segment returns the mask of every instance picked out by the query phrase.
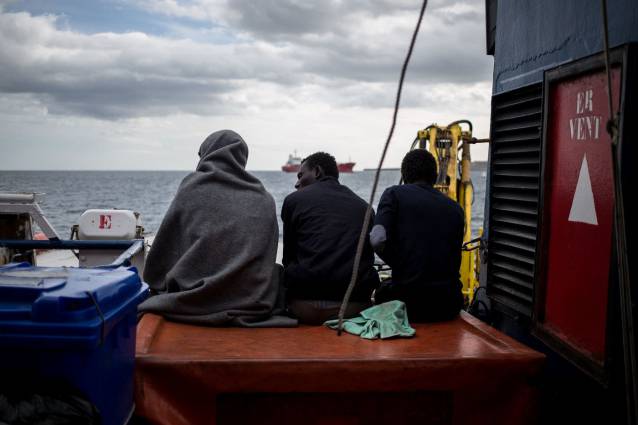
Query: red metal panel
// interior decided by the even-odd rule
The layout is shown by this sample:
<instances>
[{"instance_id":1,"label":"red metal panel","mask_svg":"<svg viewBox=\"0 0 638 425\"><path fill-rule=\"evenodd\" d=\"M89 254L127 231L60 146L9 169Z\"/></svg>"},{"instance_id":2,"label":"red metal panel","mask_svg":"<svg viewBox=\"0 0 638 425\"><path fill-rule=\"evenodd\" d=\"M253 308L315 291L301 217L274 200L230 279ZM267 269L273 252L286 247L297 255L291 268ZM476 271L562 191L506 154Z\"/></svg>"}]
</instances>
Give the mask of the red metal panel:
<instances>
[{"instance_id":1,"label":"red metal panel","mask_svg":"<svg viewBox=\"0 0 638 425\"><path fill-rule=\"evenodd\" d=\"M546 191L545 206L549 223L545 223L546 247L546 280L544 314L544 328L593 360L602 364L605 356L607 307L613 214L613 182L610 139L605 127L608 119L608 105L605 72L595 72L557 82L551 86L549 96L545 187ZM612 77L615 111L619 104L620 69L614 68Z\"/></svg>"}]
</instances>

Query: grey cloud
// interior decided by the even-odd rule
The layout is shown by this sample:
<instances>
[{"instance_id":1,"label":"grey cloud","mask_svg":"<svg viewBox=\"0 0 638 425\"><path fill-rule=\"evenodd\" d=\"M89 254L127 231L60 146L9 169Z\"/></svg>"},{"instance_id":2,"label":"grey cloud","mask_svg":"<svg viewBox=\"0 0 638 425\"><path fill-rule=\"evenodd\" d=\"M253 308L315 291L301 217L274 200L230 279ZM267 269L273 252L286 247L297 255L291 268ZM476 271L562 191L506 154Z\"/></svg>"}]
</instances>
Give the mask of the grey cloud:
<instances>
[{"instance_id":1,"label":"grey cloud","mask_svg":"<svg viewBox=\"0 0 638 425\"><path fill-rule=\"evenodd\" d=\"M481 95L482 89L475 84L461 88L457 85L448 84L443 87L436 84L415 84L405 83L402 91L401 108L426 108L435 105L439 108L466 105L470 108L474 105L489 103L489 99ZM350 108L376 109L393 108L397 91L397 82L388 82L386 83L363 83L353 84L343 89L335 87L326 92L322 92L321 96L330 97L335 105Z\"/></svg>"},{"instance_id":2,"label":"grey cloud","mask_svg":"<svg viewBox=\"0 0 638 425\"><path fill-rule=\"evenodd\" d=\"M186 1L174 0L119 0L135 6L143 10L174 17L187 18L199 21L209 21L215 25L224 25L234 30L251 34L259 39L283 42L295 42L290 36L338 34L348 34L354 26L365 24L366 19L407 13L415 19L422 2L413 0L300 0L190 0ZM484 5L482 0L429 0L426 15L458 25L482 16Z\"/></svg>"},{"instance_id":3,"label":"grey cloud","mask_svg":"<svg viewBox=\"0 0 638 425\"><path fill-rule=\"evenodd\" d=\"M417 0L324 0L312 2L295 0L262 0L258 2L251 0L229 0L225 3L229 14L222 18L235 28L257 35L261 38L278 39L292 35L339 33L346 34L350 32L348 27L362 23L366 17L390 16L407 12L416 18L421 5ZM446 23L460 24L477 19L481 19L481 14L471 8L482 10L484 6L480 0L441 0L428 2L426 16L432 16L438 19L444 19ZM455 10L455 6L464 6L470 10Z\"/></svg>"},{"instance_id":4,"label":"grey cloud","mask_svg":"<svg viewBox=\"0 0 638 425\"><path fill-rule=\"evenodd\" d=\"M190 42L158 39L139 34L100 34L89 36L56 29L52 17L32 17L26 14L0 14L0 91L7 93L31 93L40 97L50 113L86 115L104 119L115 119L176 113L190 113L204 115L223 111L228 113L240 103L232 101L232 94L238 89L240 80L253 80L257 74L265 81L282 80L281 67L294 68L294 64L278 56L278 49L256 45L207 45Z\"/></svg>"},{"instance_id":5,"label":"grey cloud","mask_svg":"<svg viewBox=\"0 0 638 425\"><path fill-rule=\"evenodd\" d=\"M355 18L387 16L404 12L413 12L414 17L421 6L420 2L409 0L325 0L312 2L295 0L262 0L258 2L251 0L229 0L225 4L230 13L226 16L227 22L240 29L266 38L278 38L292 34L317 34L339 32L347 33L349 25L353 24ZM454 19L454 23L462 23L467 20L476 19L479 15L475 12L457 12L452 9L457 5L475 6L483 3L476 0L442 0L429 2L427 13L448 19Z\"/></svg>"},{"instance_id":6,"label":"grey cloud","mask_svg":"<svg viewBox=\"0 0 638 425\"><path fill-rule=\"evenodd\" d=\"M472 84L477 82L490 80L492 71L491 59L484 54L484 39L471 37L472 30L478 31L483 28L475 27L457 27L451 31L443 32L435 31L429 32L425 31L420 34L409 67L407 77L409 81L425 83L443 83ZM318 44L309 49L299 49L298 53L305 73L356 81L379 82L396 81L408 47L408 37L394 41L372 40L362 46L358 46L356 41L349 40L339 44Z\"/></svg>"},{"instance_id":7,"label":"grey cloud","mask_svg":"<svg viewBox=\"0 0 638 425\"><path fill-rule=\"evenodd\" d=\"M256 2L248 0L241 0L228 3L233 12L229 16L231 24L239 30L246 31L257 37L285 43L290 46L306 74L358 81L393 81L397 79L399 70L404 58L420 4L414 1L370 0L326 1L307 6L298 14L298 2L294 0L272 0ZM475 35L484 33L483 4L479 0L430 1L411 65L410 77L416 81L470 83L489 80L491 76L491 60L485 55L483 38ZM401 27L385 34L383 30L371 35L366 33L365 26L394 18L401 18Z\"/></svg>"},{"instance_id":8,"label":"grey cloud","mask_svg":"<svg viewBox=\"0 0 638 425\"><path fill-rule=\"evenodd\" d=\"M393 108L395 100L397 88L396 84L387 83L371 85L365 84L358 86L349 87L346 91L339 93L334 93L336 104L344 107L355 108L369 108L374 109ZM406 87L402 94L401 107L421 107L440 101L427 91L421 91L415 92Z\"/></svg>"},{"instance_id":9,"label":"grey cloud","mask_svg":"<svg viewBox=\"0 0 638 425\"><path fill-rule=\"evenodd\" d=\"M221 95L232 91L233 87L226 83L201 83L173 81L160 78L146 78L133 84L129 78L110 78L102 81L98 78L95 82L85 81L70 86L66 84L42 83L39 92L46 97L49 113L61 115L84 115L102 119L112 119L131 118L141 116L159 116L175 113L190 113L202 115L220 113L225 110Z\"/></svg>"},{"instance_id":10,"label":"grey cloud","mask_svg":"<svg viewBox=\"0 0 638 425\"><path fill-rule=\"evenodd\" d=\"M158 116L180 113L201 115L238 112L247 107L292 107L315 85L327 96L319 96L326 104L369 108L386 107L387 90L372 89L363 83L375 83L394 88L420 4L411 0L328 0L314 3L289 0L268 0L253 2L247 0L219 1L200 0L188 3L188 10L179 10L180 3L170 2L176 15L208 20L212 15L238 36L234 43L216 44L147 36L141 33L86 35L58 28L55 17L0 13L0 92L34 94L52 114L83 115L110 120L142 116ZM484 32L477 1L432 1L410 65L407 82L421 84L417 89L423 93L425 84L452 83L467 85L490 80L491 62L484 54L484 41L475 34ZM246 98L246 86L274 83L278 88L265 95ZM411 94L406 96L406 105L417 105L428 100L423 94L410 101Z\"/></svg>"},{"instance_id":11,"label":"grey cloud","mask_svg":"<svg viewBox=\"0 0 638 425\"><path fill-rule=\"evenodd\" d=\"M257 34L275 37L293 34L314 33L321 33L330 30L338 9L335 2L331 0L319 3L301 2L293 0L262 0L258 2L251 0L235 0L228 3L230 9L236 12L234 24L245 30Z\"/></svg>"},{"instance_id":12,"label":"grey cloud","mask_svg":"<svg viewBox=\"0 0 638 425\"><path fill-rule=\"evenodd\" d=\"M490 61L471 51L441 44L437 49L417 49L414 54L408 70L407 79L412 82L472 84L476 82L489 80L491 69ZM394 81L398 80L400 69L405 56L405 51L397 51L390 55L371 52L367 54L362 53L357 56L349 55L347 51L324 50L312 52L314 60L302 61L304 72L327 76L331 75L343 79L371 82L380 81ZM419 52L427 52L427 55L420 55Z\"/></svg>"}]
</instances>

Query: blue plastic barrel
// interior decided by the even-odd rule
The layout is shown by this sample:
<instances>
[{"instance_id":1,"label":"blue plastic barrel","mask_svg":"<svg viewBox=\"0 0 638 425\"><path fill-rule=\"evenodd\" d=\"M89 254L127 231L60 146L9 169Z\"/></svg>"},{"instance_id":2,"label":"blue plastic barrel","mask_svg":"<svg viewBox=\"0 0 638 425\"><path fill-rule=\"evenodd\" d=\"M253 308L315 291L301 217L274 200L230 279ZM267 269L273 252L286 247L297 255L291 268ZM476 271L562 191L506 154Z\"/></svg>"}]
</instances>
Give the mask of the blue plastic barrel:
<instances>
[{"instance_id":1,"label":"blue plastic barrel","mask_svg":"<svg viewBox=\"0 0 638 425\"><path fill-rule=\"evenodd\" d=\"M56 268L32 267L27 262L0 267L0 372L6 389L12 379L18 385L23 380L39 384L48 382L61 383L60 390L74 389L96 407L103 425L123 425L133 412L133 377L134 367L137 305L145 299L148 293L148 286L140 280L135 268Z\"/></svg>"}]
</instances>

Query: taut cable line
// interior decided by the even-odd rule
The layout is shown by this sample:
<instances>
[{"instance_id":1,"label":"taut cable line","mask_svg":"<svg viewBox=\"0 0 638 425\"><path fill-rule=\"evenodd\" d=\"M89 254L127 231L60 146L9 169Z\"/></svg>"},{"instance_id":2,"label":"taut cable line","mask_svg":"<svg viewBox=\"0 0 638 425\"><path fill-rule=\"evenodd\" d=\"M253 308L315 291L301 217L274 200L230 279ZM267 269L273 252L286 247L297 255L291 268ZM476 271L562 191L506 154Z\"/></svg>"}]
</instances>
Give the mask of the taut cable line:
<instances>
[{"instance_id":1,"label":"taut cable line","mask_svg":"<svg viewBox=\"0 0 638 425\"><path fill-rule=\"evenodd\" d=\"M623 350L627 424L635 424L638 420L638 382L636 354L636 348L632 298L627 253L625 220L621 170L621 163L619 151L620 110L614 115L613 108L612 80L610 62L608 33L607 0L601 0L605 67L607 82L607 91L609 118L606 128L611 138L611 149L614 185L614 226L616 259L618 271L618 283L622 341Z\"/></svg>"},{"instance_id":2,"label":"taut cable line","mask_svg":"<svg viewBox=\"0 0 638 425\"><path fill-rule=\"evenodd\" d=\"M377 188L381 170L387 151L395 129L403 85L407 69L421 24L427 4L427 0L423 0L419 16L403 66L401 71L395 103L392 122L388 136L383 149L379 164L376 170L374 181L367 209L365 215L356 251L351 278L345 294L339 311L337 333L340 337L342 331L344 315L352 292L357 281L361 258L366 239L371 218L372 208Z\"/></svg>"}]
</instances>

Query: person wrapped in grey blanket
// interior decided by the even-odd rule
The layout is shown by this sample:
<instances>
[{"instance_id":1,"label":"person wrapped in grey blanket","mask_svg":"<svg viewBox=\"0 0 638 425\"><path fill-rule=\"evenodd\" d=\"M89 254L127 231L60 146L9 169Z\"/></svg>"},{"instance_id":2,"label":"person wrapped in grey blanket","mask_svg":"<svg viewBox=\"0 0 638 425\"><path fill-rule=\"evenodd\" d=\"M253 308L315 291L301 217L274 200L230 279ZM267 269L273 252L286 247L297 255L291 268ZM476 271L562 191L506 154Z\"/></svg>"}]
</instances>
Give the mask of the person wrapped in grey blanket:
<instances>
[{"instance_id":1,"label":"person wrapped in grey blanket","mask_svg":"<svg viewBox=\"0 0 638 425\"><path fill-rule=\"evenodd\" d=\"M282 298L279 293L279 275L275 262L279 235L274 200L258 179L245 170L248 154L247 143L236 133L228 129L212 133L202 144L199 151L200 160L195 171L185 177L160 226L146 261L144 279L151 288L152 296L140 305L139 312L159 314L170 320L200 325L260 327L271 326L296 326L294 319L278 315L277 305Z\"/></svg>"}]
</instances>

